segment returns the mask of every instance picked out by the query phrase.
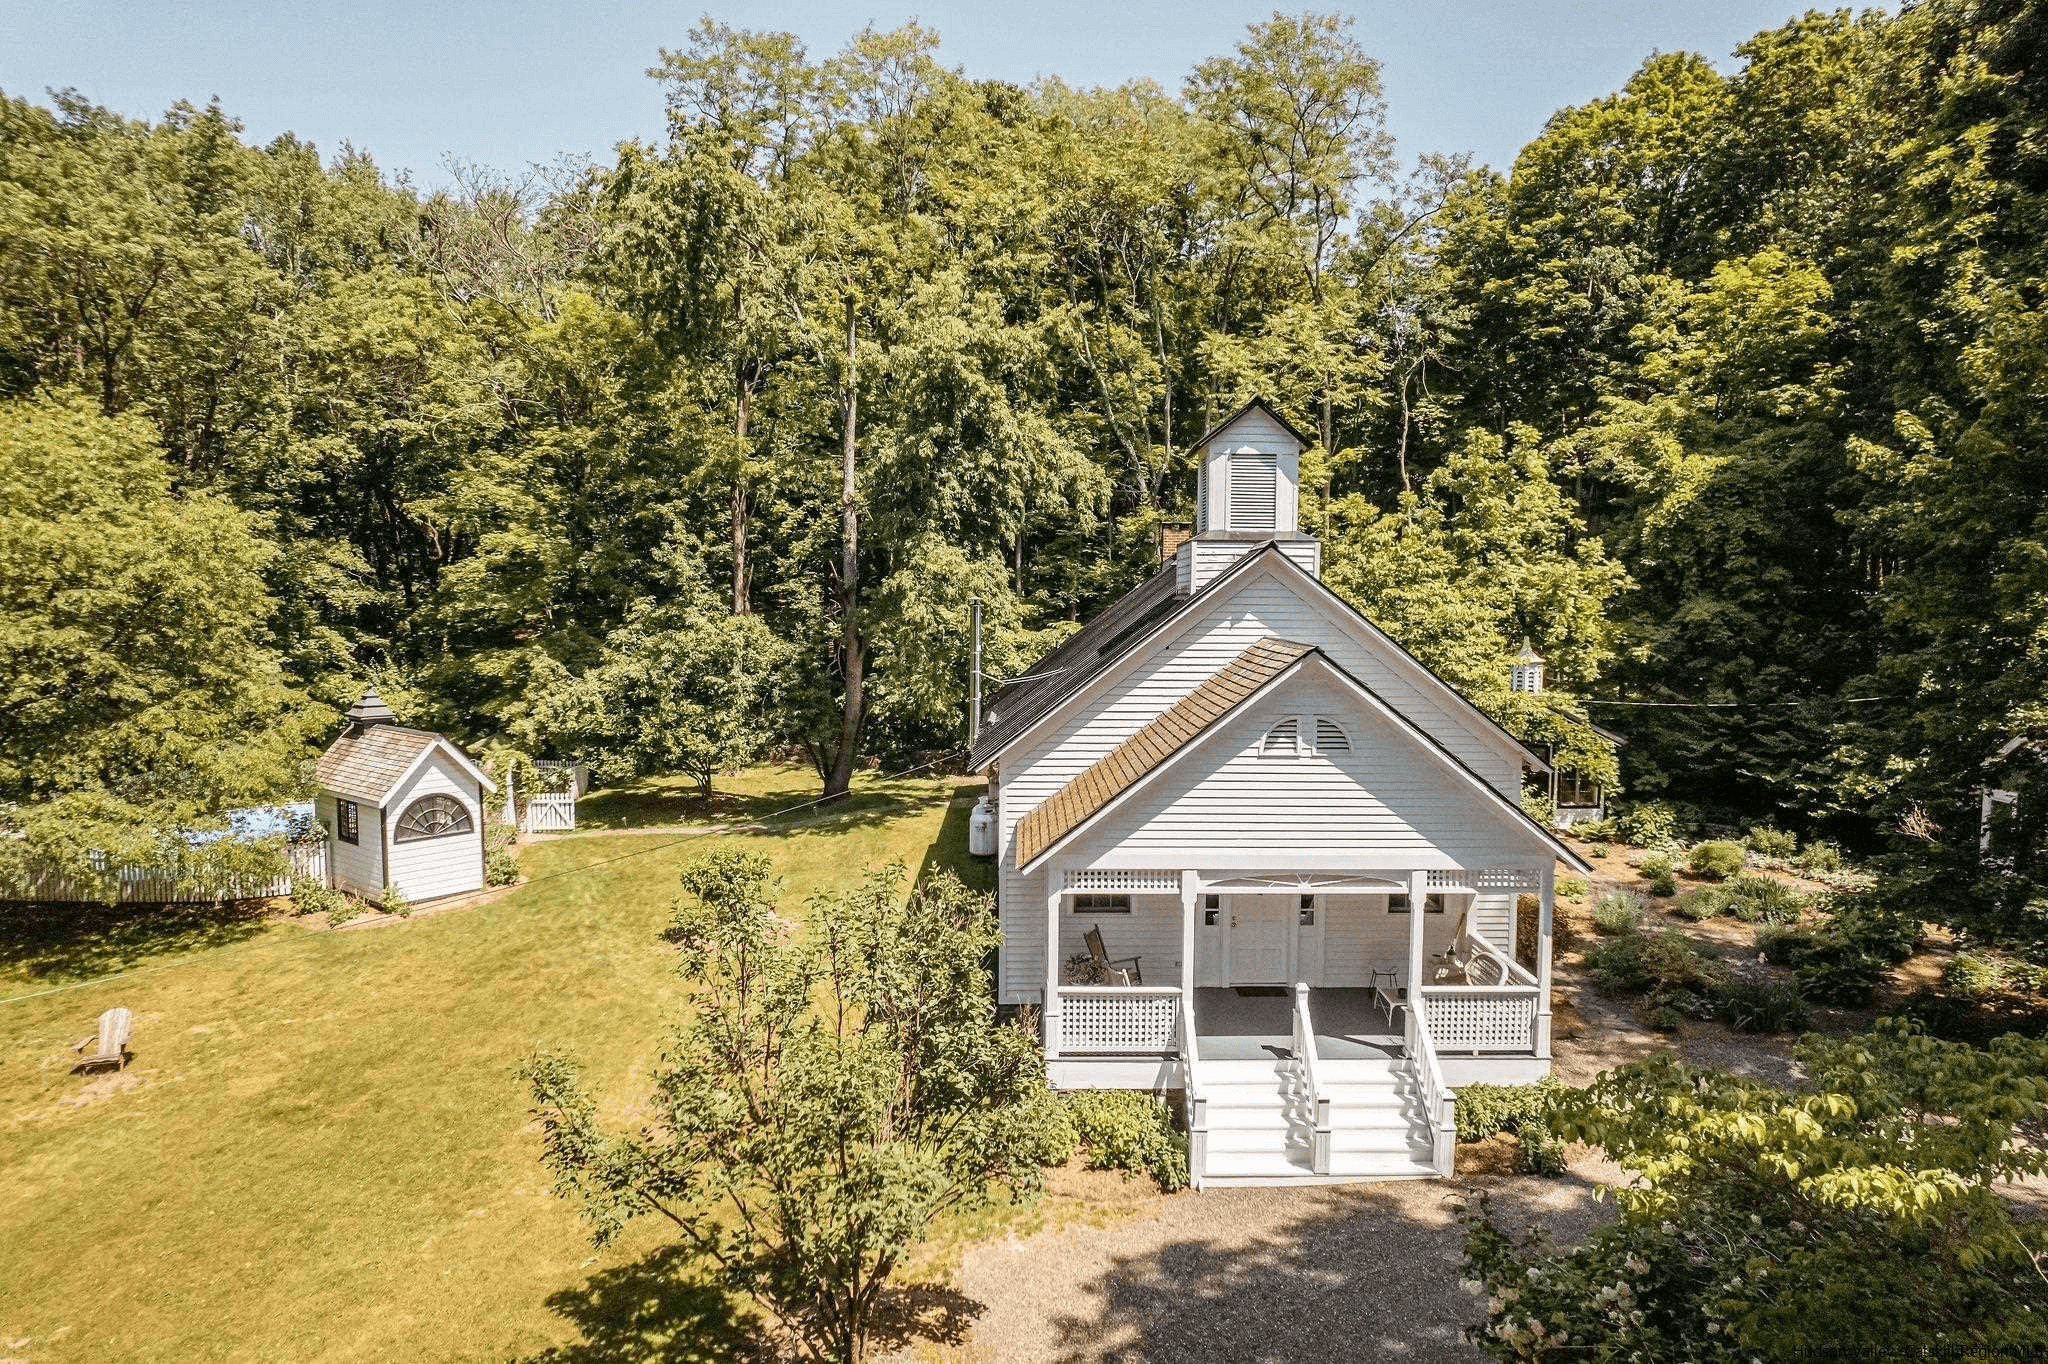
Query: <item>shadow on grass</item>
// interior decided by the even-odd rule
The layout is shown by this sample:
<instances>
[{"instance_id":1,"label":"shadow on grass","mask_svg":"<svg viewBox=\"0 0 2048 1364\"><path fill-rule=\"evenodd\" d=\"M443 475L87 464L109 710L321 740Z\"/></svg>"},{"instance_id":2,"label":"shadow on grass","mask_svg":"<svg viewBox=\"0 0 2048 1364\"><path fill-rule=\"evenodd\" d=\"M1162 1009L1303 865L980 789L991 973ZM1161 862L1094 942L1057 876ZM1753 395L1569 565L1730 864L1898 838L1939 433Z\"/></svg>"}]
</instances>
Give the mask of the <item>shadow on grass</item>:
<instances>
[{"instance_id":1,"label":"shadow on grass","mask_svg":"<svg viewBox=\"0 0 2048 1364\"><path fill-rule=\"evenodd\" d=\"M252 900L209 904L0 903L0 976L54 983L93 978L126 969L155 958L231 944L259 934L276 913L269 900Z\"/></svg>"},{"instance_id":2,"label":"shadow on grass","mask_svg":"<svg viewBox=\"0 0 2048 1364\"><path fill-rule=\"evenodd\" d=\"M923 808L939 796L941 779L925 776L901 778L857 777L852 792L831 800L821 800L817 778L806 769L790 768L744 774L738 779L753 789L715 790L707 796L685 777L656 777L629 786L592 792L578 801L577 822L580 833L685 826L764 824L771 829L798 825L827 828L886 822Z\"/></svg>"},{"instance_id":3,"label":"shadow on grass","mask_svg":"<svg viewBox=\"0 0 2048 1364\"><path fill-rule=\"evenodd\" d=\"M658 1361L662 1364L695 1364L699 1361L779 1359L760 1319L720 1287L698 1276L693 1257L682 1246L669 1246L631 1264L593 1276L581 1289L557 1292L547 1299L549 1309L578 1328L583 1339L529 1356L522 1364L621 1364L625 1361ZM912 1285L885 1291L877 1312L872 1345L882 1352L901 1349L917 1339L957 1347L965 1342L980 1305L947 1287Z\"/></svg>"},{"instance_id":4,"label":"shadow on grass","mask_svg":"<svg viewBox=\"0 0 2048 1364\"><path fill-rule=\"evenodd\" d=\"M993 859L973 857L968 850L968 833L973 801L986 788L979 781L955 785L949 795L950 804L940 830L916 872L915 881L919 884L938 871L949 870L969 889L990 893L996 889L996 867Z\"/></svg>"}]
</instances>

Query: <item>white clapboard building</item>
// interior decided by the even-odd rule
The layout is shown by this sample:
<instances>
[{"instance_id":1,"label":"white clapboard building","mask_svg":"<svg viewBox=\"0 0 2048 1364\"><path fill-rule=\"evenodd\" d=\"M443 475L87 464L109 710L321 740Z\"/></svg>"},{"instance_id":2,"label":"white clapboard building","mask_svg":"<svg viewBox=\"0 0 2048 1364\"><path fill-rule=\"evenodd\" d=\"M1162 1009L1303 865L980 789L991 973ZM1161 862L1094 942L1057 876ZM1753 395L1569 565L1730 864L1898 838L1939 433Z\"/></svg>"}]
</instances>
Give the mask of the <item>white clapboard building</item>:
<instances>
[{"instance_id":1,"label":"white clapboard building","mask_svg":"<svg viewBox=\"0 0 2048 1364\"><path fill-rule=\"evenodd\" d=\"M1194 1177L1201 1184L1326 1181L1451 1173L1453 1094L1461 1083L1531 1081L1549 1072L1552 877L1558 861L1583 872L1581 859L1520 807L1523 775L1543 762L1320 583L1320 546L1297 525L1300 435L1264 401L1250 402L1200 440L1197 529L1162 568L1030 670L992 693L980 717L970 762L992 780L999 868L1001 1001L1037 1011L1054 1085L1182 1091L1186 1099Z\"/></svg>"},{"instance_id":2,"label":"white clapboard building","mask_svg":"<svg viewBox=\"0 0 2048 1364\"><path fill-rule=\"evenodd\" d=\"M346 728L320 758L316 770L315 820L327 831L332 885L374 899L389 884L414 903L477 890L485 885L484 829L488 795L497 786L456 744L439 734L397 725L389 707L371 689L348 711Z\"/></svg>"}]
</instances>

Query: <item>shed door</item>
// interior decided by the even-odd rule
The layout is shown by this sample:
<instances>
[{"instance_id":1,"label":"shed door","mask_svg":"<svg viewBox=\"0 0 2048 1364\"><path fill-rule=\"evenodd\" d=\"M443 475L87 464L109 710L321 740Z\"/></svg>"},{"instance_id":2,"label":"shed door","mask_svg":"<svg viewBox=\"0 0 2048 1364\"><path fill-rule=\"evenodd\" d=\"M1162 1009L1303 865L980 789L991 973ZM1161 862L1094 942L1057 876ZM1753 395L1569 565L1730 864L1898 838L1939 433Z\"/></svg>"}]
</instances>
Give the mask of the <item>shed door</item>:
<instances>
[{"instance_id":1,"label":"shed door","mask_svg":"<svg viewBox=\"0 0 2048 1364\"><path fill-rule=\"evenodd\" d=\"M1259 894L1233 897L1231 908L1230 972L1232 985L1287 984L1290 980L1289 950L1294 936L1295 914L1291 896Z\"/></svg>"}]
</instances>

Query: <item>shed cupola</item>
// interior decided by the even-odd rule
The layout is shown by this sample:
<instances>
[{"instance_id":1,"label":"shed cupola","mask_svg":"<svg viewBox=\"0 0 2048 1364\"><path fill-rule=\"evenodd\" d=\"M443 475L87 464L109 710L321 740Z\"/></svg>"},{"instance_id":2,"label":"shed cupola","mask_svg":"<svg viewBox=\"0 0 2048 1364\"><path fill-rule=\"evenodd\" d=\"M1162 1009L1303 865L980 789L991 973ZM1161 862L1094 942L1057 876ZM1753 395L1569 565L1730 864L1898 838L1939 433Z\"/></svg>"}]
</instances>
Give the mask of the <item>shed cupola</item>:
<instances>
[{"instance_id":1,"label":"shed cupola","mask_svg":"<svg viewBox=\"0 0 2048 1364\"><path fill-rule=\"evenodd\" d=\"M1179 546L1175 554L1180 589L1196 592L1245 554L1269 542L1278 542L1285 553L1312 574L1319 574L1319 544L1299 531L1300 453L1311 444L1263 398L1254 398L1203 434L1194 445L1197 462L1196 527L1194 536Z\"/></svg>"},{"instance_id":2,"label":"shed cupola","mask_svg":"<svg viewBox=\"0 0 2048 1364\"><path fill-rule=\"evenodd\" d=\"M395 715L372 687L366 687L362 696L345 714L350 730L359 732L373 726L395 724Z\"/></svg>"}]
</instances>

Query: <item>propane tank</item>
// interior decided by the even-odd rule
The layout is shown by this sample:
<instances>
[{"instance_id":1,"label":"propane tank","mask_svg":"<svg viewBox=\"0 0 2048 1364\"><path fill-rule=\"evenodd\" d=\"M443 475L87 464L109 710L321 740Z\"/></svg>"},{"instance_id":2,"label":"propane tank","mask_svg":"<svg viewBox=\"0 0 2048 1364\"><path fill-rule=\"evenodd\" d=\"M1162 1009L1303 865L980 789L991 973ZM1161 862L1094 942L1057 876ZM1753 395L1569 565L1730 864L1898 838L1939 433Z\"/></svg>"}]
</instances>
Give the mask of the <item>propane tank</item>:
<instances>
[{"instance_id":1,"label":"propane tank","mask_svg":"<svg viewBox=\"0 0 2048 1364\"><path fill-rule=\"evenodd\" d=\"M990 797L984 794L976 803L970 817L968 836L968 848L971 855L982 857L993 857L997 850L996 814Z\"/></svg>"}]
</instances>

